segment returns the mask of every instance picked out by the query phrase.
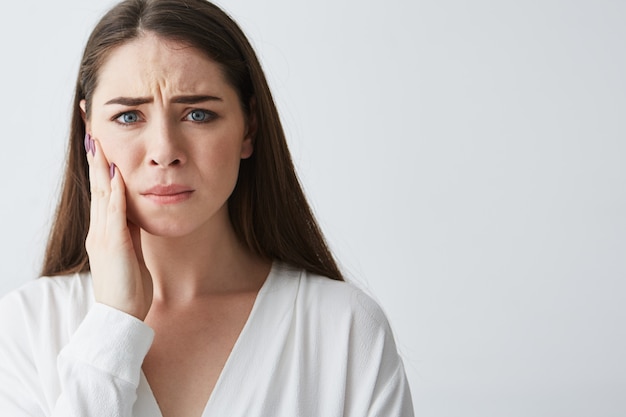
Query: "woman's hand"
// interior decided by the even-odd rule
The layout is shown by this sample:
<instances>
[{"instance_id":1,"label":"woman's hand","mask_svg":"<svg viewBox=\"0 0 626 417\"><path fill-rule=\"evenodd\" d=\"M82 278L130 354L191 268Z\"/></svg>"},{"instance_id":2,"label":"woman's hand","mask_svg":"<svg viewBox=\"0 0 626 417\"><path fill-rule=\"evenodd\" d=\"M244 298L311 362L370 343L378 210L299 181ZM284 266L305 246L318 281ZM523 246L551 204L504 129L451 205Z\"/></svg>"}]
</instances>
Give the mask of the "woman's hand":
<instances>
[{"instance_id":1,"label":"woman's hand","mask_svg":"<svg viewBox=\"0 0 626 417\"><path fill-rule=\"evenodd\" d=\"M91 193L90 225L86 241L86 247L89 259L96 301L135 316L141 320L145 319L152 302L153 293L152 280L143 258L139 227L127 220L126 209L125 184L116 166L108 162L98 141L88 136L85 140L89 170Z\"/></svg>"}]
</instances>

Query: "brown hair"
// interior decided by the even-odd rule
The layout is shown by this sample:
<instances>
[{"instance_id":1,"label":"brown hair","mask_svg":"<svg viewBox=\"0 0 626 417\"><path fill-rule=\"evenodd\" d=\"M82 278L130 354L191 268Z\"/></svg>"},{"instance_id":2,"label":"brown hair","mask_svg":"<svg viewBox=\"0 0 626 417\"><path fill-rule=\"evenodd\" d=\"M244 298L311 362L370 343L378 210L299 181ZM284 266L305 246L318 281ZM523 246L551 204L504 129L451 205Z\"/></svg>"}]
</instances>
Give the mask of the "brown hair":
<instances>
[{"instance_id":1,"label":"brown hair","mask_svg":"<svg viewBox=\"0 0 626 417\"><path fill-rule=\"evenodd\" d=\"M48 241L41 275L50 276L90 270L84 242L88 231L90 199L88 168L83 141L86 132L79 105L82 99L86 99L86 113L89 118L92 97L98 81L98 72L111 50L147 32L154 33L160 37L185 43L203 52L220 65L227 80L237 90L244 112L249 116L253 113L258 124L253 155L241 161L238 182L228 202L231 221L238 237L249 249L260 256L285 262L333 279L342 280L342 274L329 250L305 197L296 175L280 120L262 69L250 44L237 24L218 7L204 0L125 0L111 9L95 27L87 43L80 66L74 99L67 161L60 199Z\"/></svg>"}]
</instances>

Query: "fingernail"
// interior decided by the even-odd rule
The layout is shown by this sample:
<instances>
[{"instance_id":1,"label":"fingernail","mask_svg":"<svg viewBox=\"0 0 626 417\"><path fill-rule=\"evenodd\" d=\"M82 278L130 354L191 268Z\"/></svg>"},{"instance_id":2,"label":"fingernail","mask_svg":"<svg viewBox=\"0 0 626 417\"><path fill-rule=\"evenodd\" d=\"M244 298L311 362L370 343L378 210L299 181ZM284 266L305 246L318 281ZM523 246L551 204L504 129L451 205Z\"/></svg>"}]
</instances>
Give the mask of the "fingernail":
<instances>
[{"instance_id":1,"label":"fingernail","mask_svg":"<svg viewBox=\"0 0 626 417\"><path fill-rule=\"evenodd\" d=\"M90 137L90 144L92 155L93 156L95 157L96 151L96 147L94 139Z\"/></svg>"},{"instance_id":2,"label":"fingernail","mask_svg":"<svg viewBox=\"0 0 626 417\"><path fill-rule=\"evenodd\" d=\"M115 174L115 165L114 163L110 163L110 177L112 180Z\"/></svg>"},{"instance_id":3,"label":"fingernail","mask_svg":"<svg viewBox=\"0 0 626 417\"><path fill-rule=\"evenodd\" d=\"M90 151L90 144L91 138L89 134L90 133L86 133L85 135L84 142L85 151L88 152Z\"/></svg>"}]
</instances>

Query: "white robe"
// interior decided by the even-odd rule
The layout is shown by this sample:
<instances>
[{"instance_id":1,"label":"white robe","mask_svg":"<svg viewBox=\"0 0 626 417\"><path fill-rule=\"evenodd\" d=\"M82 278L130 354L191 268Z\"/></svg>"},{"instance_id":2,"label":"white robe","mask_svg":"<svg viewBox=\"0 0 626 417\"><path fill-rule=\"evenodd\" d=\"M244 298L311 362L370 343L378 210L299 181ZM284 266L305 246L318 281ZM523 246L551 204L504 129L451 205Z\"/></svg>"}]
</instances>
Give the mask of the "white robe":
<instances>
[{"instance_id":1,"label":"white robe","mask_svg":"<svg viewBox=\"0 0 626 417\"><path fill-rule=\"evenodd\" d=\"M402 362L385 316L373 300L351 284L321 277L275 262L255 301L252 311L234 346L201 416L238 417L340 417L412 417L414 412ZM37 416L73 417L160 417L161 413L141 368L154 336L153 330L139 319L94 301L90 274L78 274L70 276L38 279L5 296L0 302L0 415L14 417Z\"/></svg>"}]
</instances>

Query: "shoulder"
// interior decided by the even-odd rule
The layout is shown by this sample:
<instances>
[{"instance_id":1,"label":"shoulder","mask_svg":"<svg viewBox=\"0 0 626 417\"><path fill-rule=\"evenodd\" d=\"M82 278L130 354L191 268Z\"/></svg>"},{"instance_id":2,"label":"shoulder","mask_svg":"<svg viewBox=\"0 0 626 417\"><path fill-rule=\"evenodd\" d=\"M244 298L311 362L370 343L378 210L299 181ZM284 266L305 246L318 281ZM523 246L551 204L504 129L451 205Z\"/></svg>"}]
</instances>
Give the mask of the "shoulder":
<instances>
[{"instance_id":1,"label":"shoulder","mask_svg":"<svg viewBox=\"0 0 626 417\"><path fill-rule=\"evenodd\" d=\"M89 273L78 273L74 274L51 277L42 277L28 282L8 293L0 299L2 305L19 303L30 304L46 301L48 302L61 301L65 299L78 297L83 298L89 294L91 290L91 279Z\"/></svg>"},{"instance_id":2,"label":"shoulder","mask_svg":"<svg viewBox=\"0 0 626 417\"><path fill-rule=\"evenodd\" d=\"M65 276L40 278L27 283L4 296L0 301L0 364L0 372L17 375L40 375L35 378L54 378L58 354L82 321L91 304L91 280L89 274L77 274Z\"/></svg>"},{"instance_id":3,"label":"shoulder","mask_svg":"<svg viewBox=\"0 0 626 417\"><path fill-rule=\"evenodd\" d=\"M289 294L287 299L292 306L294 317L297 323L307 329L307 333L315 333L320 339L329 340L336 338L335 343L342 339L345 343L359 345L363 343L367 344L375 340L379 340L391 348L395 349L392 331L384 311L376 301L355 283L335 280L297 268L281 265L276 269L279 281L292 289L283 293Z\"/></svg>"},{"instance_id":4,"label":"shoulder","mask_svg":"<svg viewBox=\"0 0 626 417\"><path fill-rule=\"evenodd\" d=\"M44 326L51 320L58 320L68 315L72 316L79 315L87 310L92 301L91 281L89 273L52 277L42 277L27 283L10 292L0 299L0 317L13 317L11 321L2 320L2 330L7 330L3 327L10 327L18 323L29 328L34 327Z\"/></svg>"},{"instance_id":5,"label":"shoulder","mask_svg":"<svg viewBox=\"0 0 626 417\"><path fill-rule=\"evenodd\" d=\"M336 280L303 271L300 284L300 293L305 296L311 308L317 309L320 314L337 318L348 316L355 320L367 323L371 326L387 330L389 325L386 315L377 301L360 287L356 283Z\"/></svg>"},{"instance_id":6,"label":"shoulder","mask_svg":"<svg viewBox=\"0 0 626 417\"><path fill-rule=\"evenodd\" d=\"M402 359L398 351L394 336L385 313L377 301L355 283L334 280L300 270L290 273L297 288L293 306L292 332L298 352L307 358L316 358L316 373L324 383L345 384L337 390L346 393L345 402L346 415L410 415L411 402Z\"/></svg>"}]
</instances>

